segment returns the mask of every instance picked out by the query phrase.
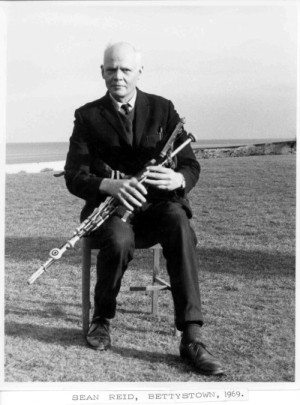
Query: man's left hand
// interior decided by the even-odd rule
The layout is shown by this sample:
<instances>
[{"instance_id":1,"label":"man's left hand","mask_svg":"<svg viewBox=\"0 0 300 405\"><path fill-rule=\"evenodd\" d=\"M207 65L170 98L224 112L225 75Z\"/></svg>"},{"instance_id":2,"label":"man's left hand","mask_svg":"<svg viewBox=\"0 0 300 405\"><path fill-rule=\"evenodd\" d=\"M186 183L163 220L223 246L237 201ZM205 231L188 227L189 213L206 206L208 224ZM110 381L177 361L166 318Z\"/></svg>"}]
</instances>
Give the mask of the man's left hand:
<instances>
[{"instance_id":1,"label":"man's left hand","mask_svg":"<svg viewBox=\"0 0 300 405\"><path fill-rule=\"evenodd\" d=\"M183 180L183 176L182 174L171 169L160 166L148 166L147 169L147 173L145 183L150 185L158 189L171 191L176 189L182 186Z\"/></svg>"}]
</instances>

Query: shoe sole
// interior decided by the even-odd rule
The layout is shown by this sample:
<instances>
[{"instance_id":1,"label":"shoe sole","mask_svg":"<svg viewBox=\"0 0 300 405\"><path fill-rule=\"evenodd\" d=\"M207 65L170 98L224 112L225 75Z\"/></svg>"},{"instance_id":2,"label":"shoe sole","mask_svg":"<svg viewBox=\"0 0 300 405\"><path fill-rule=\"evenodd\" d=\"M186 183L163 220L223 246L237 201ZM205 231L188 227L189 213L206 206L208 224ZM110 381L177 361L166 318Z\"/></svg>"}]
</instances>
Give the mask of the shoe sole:
<instances>
[{"instance_id":1,"label":"shoe sole","mask_svg":"<svg viewBox=\"0 0 300 405\"><path fill-rule=\"evenodd\" d=\"M105 351L110 349L111 348L111 344L110 344L103 346L95 346L91 344L86 340L86 342L89 348L92 348L94 350L101 351Z\"/></svg>"},{"instance_id":2,"label":"shoe sole","mask_svg":"<svg viewBox=\"0 0 300 405\"><path fill-rule=\"evenodd\" d=\"M89 348L90 348L96 351L106 351L110 349L111 347L112 346L99 347L101 346L96 347L98 346L93 346L89 344L87 344Z\"/></svg>"}]
</instances>

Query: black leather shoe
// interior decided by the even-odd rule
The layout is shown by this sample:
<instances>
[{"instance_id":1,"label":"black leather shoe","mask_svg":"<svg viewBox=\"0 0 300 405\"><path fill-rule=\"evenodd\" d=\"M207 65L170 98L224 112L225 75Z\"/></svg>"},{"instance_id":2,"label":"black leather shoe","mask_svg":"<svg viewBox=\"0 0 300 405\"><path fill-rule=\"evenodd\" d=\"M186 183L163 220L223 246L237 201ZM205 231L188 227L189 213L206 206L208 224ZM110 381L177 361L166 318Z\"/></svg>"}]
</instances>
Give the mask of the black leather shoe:
<instances>
[{"instance_id":1,"label":"black leather shoe","mask_svg":"<svg viewBox=\"0 0 300 405\"><path fill-rule=\"evenodd\" d=\"M92 323L90 326L86 339L89 346L96 350L106 350L110 348L111 346L111 340L109 330L109 322L106 320L97 320L97 322Z\"/></svg>"},{"instance_id":2,"label":"black leather shoe","mask_svg":"<svg viewBox=\"0 0 300 405\"><path fill-rule=\"evenodd\" d=\"M187 343L181 341L180 348L180 354L181 358L193 366L199 373L207 375L220 375L225 373L219 361L210 353L208 351L203 343L199 341L194 341Z\"/></svg>"}]
</instances>

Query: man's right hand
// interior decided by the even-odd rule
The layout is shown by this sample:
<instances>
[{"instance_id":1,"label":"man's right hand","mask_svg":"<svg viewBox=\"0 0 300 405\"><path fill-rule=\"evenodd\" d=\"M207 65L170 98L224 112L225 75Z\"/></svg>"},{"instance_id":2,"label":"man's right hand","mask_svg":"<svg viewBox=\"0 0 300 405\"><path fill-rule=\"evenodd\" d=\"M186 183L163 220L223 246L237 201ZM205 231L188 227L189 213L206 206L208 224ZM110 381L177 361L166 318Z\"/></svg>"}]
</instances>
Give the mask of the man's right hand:
<instances>
[{"instance_id":1,"label":"man's right hand","mask_svg":"<svg viewBox=\"0 0 300 405\"><path fill-rule=\"evenodd\" d=\"M106 193L118 199L128 210L133 211L137 207L141 207L142 203L146 202L145 195L147 195L147 191L145 187L134 177L127 179L119 179L121 180L113 179L103 179L100 185L100 190L102 193Z\"/></svg>"}]
</instances>

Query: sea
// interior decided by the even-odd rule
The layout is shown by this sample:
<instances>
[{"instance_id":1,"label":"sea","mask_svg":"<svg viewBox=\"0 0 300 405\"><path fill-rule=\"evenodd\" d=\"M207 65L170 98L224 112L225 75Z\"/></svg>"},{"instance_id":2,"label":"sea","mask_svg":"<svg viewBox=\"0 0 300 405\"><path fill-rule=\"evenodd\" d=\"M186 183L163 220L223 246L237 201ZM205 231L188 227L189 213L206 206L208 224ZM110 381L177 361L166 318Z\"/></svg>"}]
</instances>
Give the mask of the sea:
<instances>
[{"instance_id":1,"label":"sea","mask_svg":"<svg viewBox=\"0 0 300 405\"><path fill-rule=\"evenodd\" d=\"M6 164L37 163L44 162L65 161L69 146L69 142L42 142L38 143L6 143ZM269 139L212 139L198 140L192 144L192 148L209 148L228 147L266 143L274 142L293 141L294 139Z\"/></svg>"}]
</instances>

